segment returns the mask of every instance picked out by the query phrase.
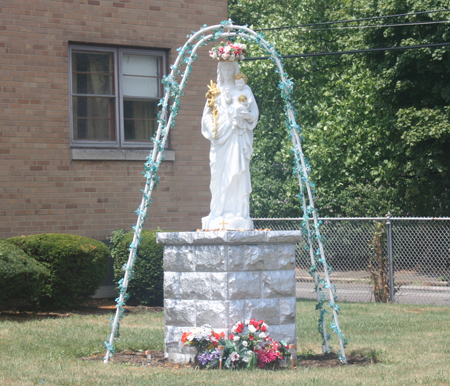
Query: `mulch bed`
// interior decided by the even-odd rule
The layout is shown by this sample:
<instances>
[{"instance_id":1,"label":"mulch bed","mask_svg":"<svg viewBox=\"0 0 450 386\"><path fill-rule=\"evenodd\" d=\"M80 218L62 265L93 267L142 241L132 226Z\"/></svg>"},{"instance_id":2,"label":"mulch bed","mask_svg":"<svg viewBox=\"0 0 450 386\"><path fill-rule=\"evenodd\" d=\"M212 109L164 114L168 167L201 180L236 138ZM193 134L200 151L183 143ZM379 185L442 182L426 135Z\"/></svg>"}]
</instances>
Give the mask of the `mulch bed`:
<instances>
[{"instance_id":1,"label":"mulch bed","mask_svg":"<svg viewBox=\"0 0 450 386\"><path fill-rule=\"evenodd\" d=\"M295 368L299 368L303 367L310 368L314 367L315 368L322 367L329 368L333 367L344 366L339 360L335 353L331 353L329 354L323 354L311 355L299 358L294 364ZM147 359L144 352L127 352L115 353L111 360L112 363L136 366L147 367ZM193 363L169 363L167 359L164 356L164 351L153 351L151 362L149 367L154 368L166 367L167 368L194 368ZM353 356L348 356L347 359L348 365L365 366L381 362L378 360L374 360L362 355L355 355ZM90 361L102 361L104 357L104 354L94 355L95 356L81 358L81 360Z\"/></svg>"},{"instance_id":2,"label":"mulch bed","mask_svg":"<svg viewBox=\"0 0 450 386\"><path fill-rule=\"evenodd\" d=\"M146 356L144 352L134 352L126 351L124 352L116 353L110 360L111 363L131 365L134 366L150 367L154 368L159 367L165 367L178 369L181 368L194 368L194 365L191 363L170 363L164 356L164 351L153 351L150 366L147 366L147 360ZM104 355L106 354L93 355L95 356L81 358L81 360L90 361L103 361Z\"/></svg>"}]
</instances>

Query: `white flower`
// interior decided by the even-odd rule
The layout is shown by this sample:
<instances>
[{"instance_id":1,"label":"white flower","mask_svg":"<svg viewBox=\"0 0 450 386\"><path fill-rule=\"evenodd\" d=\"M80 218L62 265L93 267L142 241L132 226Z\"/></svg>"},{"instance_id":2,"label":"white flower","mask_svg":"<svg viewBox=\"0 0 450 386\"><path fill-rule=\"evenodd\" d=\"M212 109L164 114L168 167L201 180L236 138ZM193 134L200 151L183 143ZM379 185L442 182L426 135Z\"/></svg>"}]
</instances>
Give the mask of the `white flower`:
<instances>
[{"instance_id":1,"label":"white flower","mask_svg":"<svg viewBox=\"0 0 450 386\"><path fill-rule=\"evenodd\" d=\"M252 353L249 349L245 354L245 355L242 359L243 362L248 363L251 357L251 353Z\"/></svg>"},{"instance_id":2,"label":"white flower","mask_svg":"<svg viewBox=\"0 0 450 386\"><path fill-rule=\"evenodd\" d=\"M263 339L266 338L266 334L263 332L262 331L259 335L259 338Z\"/></svg>"},{"instance_id":3,"label":"white flower","mask_svg":"<svg viewBox=\"0 0 450 386\"><path fill-rule=\"evenodd\" d=\"M248 328L249 333L253 333L252 334L256 332L256 328L252 325L250 324L248 327Z\"/></svg>"},{"instance_id":4,"label":"white flower","mask_svg":"<svg viewBox=\"0 0 450 386\"><path fill-rule=\"evenodd\" d=\"M236 335L236 336L233 337L233 339L236 343L237 342L240 340L240 337Z\"/></svg>"},{"instance_id":5,"label":"white flower","mask_svg":"<svg viewBox=\"0 0 450 386\"><path fill-rule=\"evenodd\" d=\"M248 346L248 342L247 341L243 341L242 344L245 348L246 347Z\"/></svg>"},{"instance_id":6,"label":"white flower","mask_svg":"<svg viewBox=\"0 0 450 386\"><path fill-rule=\"evenodd\" d=\"M239 354L236 352L232 352L230 355L230 360L233 362L237 361L239 358Z\"/></svg>"},{"instance_id":7,"label":"white flower","mask_svg":"<svg viewBox=\"0 0 450 386\"><path fill-rule=\"evenodd\" d=\"M248 325L250 322L251 321L247 319L246 321L245 319L245 325Z\"/></svg>"}]
</instances>

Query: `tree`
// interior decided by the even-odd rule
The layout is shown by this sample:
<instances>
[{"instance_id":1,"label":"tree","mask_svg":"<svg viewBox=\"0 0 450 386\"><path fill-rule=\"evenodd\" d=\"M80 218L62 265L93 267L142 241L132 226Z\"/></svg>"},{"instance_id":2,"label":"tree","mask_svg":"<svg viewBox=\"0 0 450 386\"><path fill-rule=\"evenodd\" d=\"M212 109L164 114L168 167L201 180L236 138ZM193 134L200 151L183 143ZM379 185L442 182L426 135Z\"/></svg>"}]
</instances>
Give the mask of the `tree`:
<instances>
[{"instance_id":1,"label":"tree","mask_svg":"<svg viewBox=\"0 0 450 386\"><path fill-rule=\"evenodd\" d=\"M450 168L450 152L446 151L450 144L450 72L449 47L361 54L289 59L285 60L285 70L296 85L295 94L299 113L298 122L303 126L304 148L313 170L311 176L317 187L317 204L323 216L383 216L388 210L397 215L449 215ZM299 216L301 203L295 197L298 192L298 183L292 174L290 144L284 124L284 116L277 86L278 80L270 61L243 62L242 69L247 74L262 114L255 135L255 148L252 163L253 193L251 197L252 215L258 217ZM446 8L445 2L440 0L410 1L406 0L300 1L235 0L229 2L230 16L238 24L249 24L254 28L267 28ZM344 30L316 27L279 30L266 32L267 40L276 42L277 51L284 55L312 52L327 52L450 41L448 27L444 24L421 25ZM439 20L443 15L437 13L364 22L368 25L402 22ZM259 49L253 49L250 56L259 56Z\"/></svg>"}]
</instances>

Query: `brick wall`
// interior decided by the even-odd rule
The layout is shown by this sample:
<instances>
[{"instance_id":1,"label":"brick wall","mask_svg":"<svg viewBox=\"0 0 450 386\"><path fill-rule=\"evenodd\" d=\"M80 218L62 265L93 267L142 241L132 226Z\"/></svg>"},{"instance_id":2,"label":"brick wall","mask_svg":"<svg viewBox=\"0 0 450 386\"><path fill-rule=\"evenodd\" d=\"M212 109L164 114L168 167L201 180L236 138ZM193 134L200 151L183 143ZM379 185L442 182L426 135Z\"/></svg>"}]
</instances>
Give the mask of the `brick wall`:
<instances>
[{"instance_id":1,"label":"brick wall","mask_svg":"<svg viewBox=\"0 0 450 386\"><path fill-rule=\"evenodd\" d=\"M134 213L140 202L144 180L141 174L144 164L140 161L83 161L71 159L69 92L69 42L162 49L170 49L169 62L173 63L177 54L176 49L184 44L187 34L205 24L213 25L227 18L227 0L218 0L2 0L0 10L0 238L26 234L53 232L78 234L104 240L114 229L122 228L130 229L137 219ZM201 226L201 217L209 213L209 142L201 136L200 121L205 100L206 84L216 77L216 64L208 59L207 48L203 47L199 53L200 60L195 63L170 142L177 160L164 162L160 169L161 184L155 189L146 225L147 229L190 230Z\"/></svg>"}]
</instances>

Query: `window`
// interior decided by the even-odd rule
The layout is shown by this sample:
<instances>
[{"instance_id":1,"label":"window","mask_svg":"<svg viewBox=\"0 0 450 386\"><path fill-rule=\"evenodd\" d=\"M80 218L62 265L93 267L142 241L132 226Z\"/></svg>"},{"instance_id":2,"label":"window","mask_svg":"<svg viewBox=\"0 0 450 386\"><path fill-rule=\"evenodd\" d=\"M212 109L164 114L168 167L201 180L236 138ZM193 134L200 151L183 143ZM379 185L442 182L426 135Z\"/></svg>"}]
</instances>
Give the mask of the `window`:
<instances>
[{"instance_id":1,"label":"window","mask_svg":"<svg viewBox=\"0 0 450 386\"><path fill-rule=\"evenodd\" d=\"M70 46L70 65L71 119L72 145L86 147L114 147L119 148L148 147L152 146L151 139L157 128L158 103L163 93L161 79L165 72L165 53L160 51L114 48L99 48L79 46Z\"/></svg>"}]
</instances>

